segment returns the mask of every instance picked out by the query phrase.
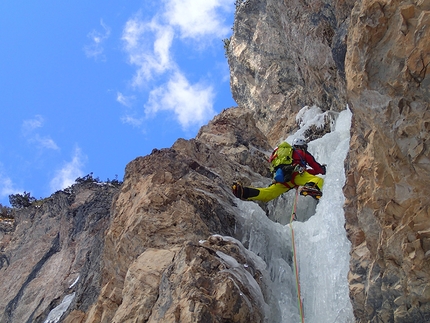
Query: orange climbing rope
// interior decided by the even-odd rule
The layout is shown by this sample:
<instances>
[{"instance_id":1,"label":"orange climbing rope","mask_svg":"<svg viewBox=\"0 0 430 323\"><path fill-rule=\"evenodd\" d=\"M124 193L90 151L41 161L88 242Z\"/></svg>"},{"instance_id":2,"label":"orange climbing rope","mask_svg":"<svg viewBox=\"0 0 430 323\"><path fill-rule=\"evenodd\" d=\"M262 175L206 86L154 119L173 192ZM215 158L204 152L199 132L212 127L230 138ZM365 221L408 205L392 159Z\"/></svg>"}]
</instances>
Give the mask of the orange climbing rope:
<instances>
[{"instance_id":1,"label":"orange climbing rope","mask_svg":"<svg viewBox=\"0 0 430 323\"><path fill-rule=\"evenodd\" d=\"M296 216L297 201L298 199L299 191L300 190L296 189L296 194L290 221L290 225L292 241L292 249L293 255L294 269L296 280L296 285L298 302L298 306L301 319L301 323L305 323L304 319L303 306L301 298L300 285L298 267L296 253L295 240L293 227L292 223Z\"/></svg>"}]
</instances>

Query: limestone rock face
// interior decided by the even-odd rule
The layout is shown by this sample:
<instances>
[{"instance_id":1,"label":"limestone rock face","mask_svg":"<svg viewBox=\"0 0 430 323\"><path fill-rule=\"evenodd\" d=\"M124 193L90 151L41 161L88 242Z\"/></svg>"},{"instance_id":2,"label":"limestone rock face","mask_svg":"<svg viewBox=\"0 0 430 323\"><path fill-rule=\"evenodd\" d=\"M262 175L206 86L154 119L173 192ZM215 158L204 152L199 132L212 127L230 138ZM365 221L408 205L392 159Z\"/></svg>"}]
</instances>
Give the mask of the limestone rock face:
<instances>
[{"instance_id":1,"label":"limestone rock face","mask_svg":"<svg viewBox=\"0 0 430 323\"><path fill-rule=\"evenodd\" d=\"M346 60L346 73L348 88L348 97L354 117L348 169L348 180L345 188L347 227L352 246L350 281L352 303L358 322L430 322L430 288L428 284L430 277L430 218L429 197L430 169L429 148L430 126L430 19L430 1L363 1L357 3L352 11Z\"/></svg>"},{"instance_id":2,"label":"limestone rock face","mask_svg":"<svg viewBox=\"0 0 430 323\"><path fill-rule=\"evenodd\" d=\"M227 109L217 116L207 125L202 127L196 137L196 139L206 144L214 150L228 157L241 165L249 166L253 171L258 173L263 176L269 176L267 165L267 155L270 155L273 149L268 143L267 137L261 131L257 126L253 113L249 109L241 108ZM250 178L241 178L241 182L248 182Z\"/></svg>"},{"instance_id":3,"label":"limestone rock face","mask_svg":"<svg viewBox=\"0 0 430 323\"><path fill-rule=\"evenodd\" d=\"M238 279L235 270L239 270L245 277L255 281L260 274L244 253L241 253L239 246L232 242L224 241L220 236L211 236L207 242L196 244L190 242L183 246L174 250L148 249L136 259L129 268L125 280L123 292L124 296L121 304L111 322L127 322L127 320L135 320L145 322L223 322L227 320L235 322L264 322L265 308L263 304L259 303L263 298L261 291L254 291L248 281ZM236 259L240 259L243 263L231 264L222 257L228 253Z\"/></svg>"},{"instance_id":4,"label":"limestone rock face","mask_svg":"<svg viewBox=\"0 0 430 323\"><path fill-rule=\"evenodd\" d=\"M61 303L65 295L74 295L73 306L82 311L87 311L97 298L100 291L101 252L104 245L104 231L108 228L110 216L110 207L113 197L119 189L110 185L86 184L74 185L72 190L58 192L38 205L16 211L13 227L6 230L3 225L0 229L2 232L0 248L0 288L1 292L0 303L0 323L17 322L44 322L50 310Z\"/></svg>"},{"instance_id":5,"label":"limestone rock face","mask_svg":"<svg viewBox=\"0 0 430 323\"><path fill-rule=\"evenodd\" d=\"M245 147L244 142L250 147L249 140L244 141L241 135L254 138L253 144L260 149L269 147L248 112L231 109L225 111L200 132L197 140L178 140L171 149L154 150L151 155L138 158L127 165L123 186L113 206L114 213L111 225L106 235L106 244L104 252L103 285L99 299L86 317L85 322L126 322L134 320L152 322L223 322L229 319L234 322L264 322L264 306L246 286L226 270L226 266L216 251L199 243L215 233L232 237L238 225L235 219L232 197L229 185L239 171L249 175L248 180L260 177L234 160L251 162L261 168L266 161L259 150ZM202 141L212 142L211 147Z\"/></svg>"},{"instance_id":6,"label":"limestone rock face","mask_svg":"<svg viewBox=\"0 0 430 323\"><path fill-rule=\"evenodd\" d=\"M239 106L249 108L255 112L257 123L274 147L280 140L285 138L296 128L295 115L305 105L316 105L325 110L341 111L346 108L345 73L344 60L346 49L346 37L350 11L355 1L308 1L249 0L236 2L237 8L233 34L227 51L231 74L231 85L233 96Z\"/></svg>"}]
</instances>

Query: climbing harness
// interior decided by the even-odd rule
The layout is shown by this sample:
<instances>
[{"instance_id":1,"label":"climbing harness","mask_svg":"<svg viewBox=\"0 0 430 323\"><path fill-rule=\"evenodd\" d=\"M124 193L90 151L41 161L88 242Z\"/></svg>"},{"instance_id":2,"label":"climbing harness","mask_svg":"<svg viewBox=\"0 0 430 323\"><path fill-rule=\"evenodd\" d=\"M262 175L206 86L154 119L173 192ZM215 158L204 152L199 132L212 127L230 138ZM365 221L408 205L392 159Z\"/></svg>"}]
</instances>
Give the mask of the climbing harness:
<instances>
[{"instance_id":1,"label":"climbing harness","mask_svg":"<svg viewBox=\"0 0 430 323\"><path fill-rule=\"evenodd\" d=\"M295 240L293 227L292 223L296 218L296 213L299 189L296 189L296 193L295 200L293 204L293 208L289 225L291 230L292 244L293 259L295 276L296 280L296 284L298 303L299 312L301 319L301 323L302 323L306 322L304 321L303 304L301 299L300 284L299 277L297 260L296 253Z\"/></svg>"}]
</instances>

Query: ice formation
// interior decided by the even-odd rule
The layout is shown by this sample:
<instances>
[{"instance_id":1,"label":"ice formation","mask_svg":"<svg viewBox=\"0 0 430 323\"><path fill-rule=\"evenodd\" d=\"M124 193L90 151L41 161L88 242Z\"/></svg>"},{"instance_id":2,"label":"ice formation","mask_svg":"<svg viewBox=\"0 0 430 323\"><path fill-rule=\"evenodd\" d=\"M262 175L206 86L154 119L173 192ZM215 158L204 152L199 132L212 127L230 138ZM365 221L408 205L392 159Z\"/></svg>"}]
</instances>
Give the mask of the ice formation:
<instances>
[{"instance_id":1,"label":"ice formation","mask_svg":"<svg viewBox=\"0 0 430 323\"><path fill-rule=\"evenodd\" d=\"M327 173L324 177L323 197L318 203L310 197L298 197L296 211L298 220L291 223L295 233L296 253L298 262L301 293L306 323L349 323L354 321L349 295L347 276L349 268L349 257L350 245L344 227L344 197L342 189L345 183L345 175L344 162L349 149L351 114L349 108L338 114L331 112L323 112L317 107L305 107L299 112L297 120L301 130L286 139L290 143L297 137L304 138L305 131L310 127L321 127L325 118L331 120L331 132L309 143L309 150L320 164L327 164ZM240 213L241 231L239 235L244 246L262 258L266 264L271 286L266 287L273 292L268 302L272 310L268 322L274 323L301 322L297 297L296 281L293 268L290 220L296 191L292 190L269 204L270 220L256 203L237 200Z\"/></svg>"},{"instance_id":2,"label":"ice formation","mask_svg":"<svg viewBox=\"0 0 430 323\"><path fill-rule=\"evenodd\" d=\"M73 294L66 295L61 303L56 307L49 312L47 319L43 322L46 323L55 323L59 322L62 316L67 310L73 300L75 296L75 292L71 293Z\"/></svg>"}]
</instances>

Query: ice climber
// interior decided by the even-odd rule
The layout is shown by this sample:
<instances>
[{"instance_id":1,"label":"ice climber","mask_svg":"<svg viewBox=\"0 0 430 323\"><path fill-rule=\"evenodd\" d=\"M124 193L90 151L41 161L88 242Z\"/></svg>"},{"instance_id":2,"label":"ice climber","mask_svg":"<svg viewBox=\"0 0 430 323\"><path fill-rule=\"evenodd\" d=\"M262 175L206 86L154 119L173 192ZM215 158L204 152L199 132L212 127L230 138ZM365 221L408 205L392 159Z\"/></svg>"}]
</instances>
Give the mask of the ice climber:
<instances>
[{"instance_id":1,"label":"ice climber","mask_svg":"<svg viewBox=\"0 0 430 323\"><path fill-rule=\"evenodd\" d=\"M305 140L296 137L293 142L292 146L286 142L284 142L275 148L269 160L273 176L273 180L271 185L265 188L244 187L238 182L233 183L232 188L233 194L237 197L243 200L257 200L267 202L294 188L302 187L300 195L309 195L318 200L322 196L323 178L314 175L322 174L326 175L326 165L319 164L311 154L307 150L307 144Z\"/></svg>"}]
</instances>

